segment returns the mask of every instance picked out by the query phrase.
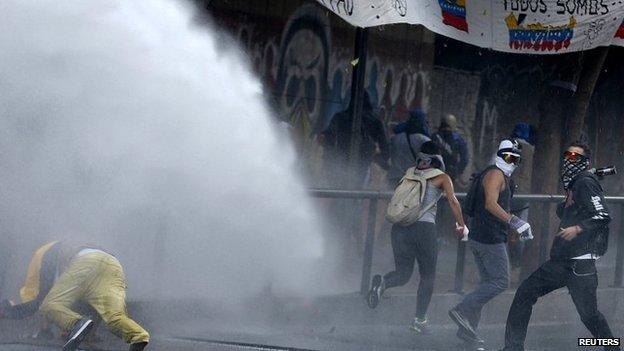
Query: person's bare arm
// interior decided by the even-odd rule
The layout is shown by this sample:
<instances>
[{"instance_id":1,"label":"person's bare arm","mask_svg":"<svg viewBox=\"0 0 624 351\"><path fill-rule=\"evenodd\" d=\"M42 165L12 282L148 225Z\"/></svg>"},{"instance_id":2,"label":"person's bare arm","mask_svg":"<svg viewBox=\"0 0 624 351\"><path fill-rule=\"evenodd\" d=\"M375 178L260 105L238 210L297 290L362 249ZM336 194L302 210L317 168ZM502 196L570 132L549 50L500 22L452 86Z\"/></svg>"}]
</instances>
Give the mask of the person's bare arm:
<instances>
[{"instance_id":1,"label":"person's bare arm","mask_svg":"<svg viewBox=\"0 0 624 351\"><path fill-rule=\"evenodd\" d=\"M453 183L450 177L446 174L439 176L442 180L441 184L444 191L449 204L452 210L456 220L459 226L463 227L465 224L462 213L460 204L454 193L454 188Z\"/></svg>"},{"instance_id":2,"label":"person's bare arm","mask_svg":"<svg viewBox=\"0 0 624 351\"><path fill-rule=\"evenodd\" d=\"M491 170L484 175L483 184L485 195L485 209L500 220L508 223L512 216L501 207L498 203L499 194L505 183L505 178L501 171L497 170Z\"/></svg>"}]
</instances>

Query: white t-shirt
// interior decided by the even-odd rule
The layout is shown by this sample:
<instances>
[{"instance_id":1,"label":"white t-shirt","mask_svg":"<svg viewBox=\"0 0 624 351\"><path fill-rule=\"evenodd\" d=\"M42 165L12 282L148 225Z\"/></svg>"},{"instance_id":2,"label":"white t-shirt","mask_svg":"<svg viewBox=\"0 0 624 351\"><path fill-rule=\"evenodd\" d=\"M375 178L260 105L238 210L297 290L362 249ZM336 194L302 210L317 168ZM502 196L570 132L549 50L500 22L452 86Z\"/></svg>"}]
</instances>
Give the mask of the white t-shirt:
<instances>
[{"instance_id":1,"label":"white t-shirt","mask_svg":"<svg viewBox=\"0 0 624 351\"><path fill-rule=\"evenodd\" d=\"M100 253L107 254L107 253L101 250L95 249L87 248L77 252L79 253L75 256L80 257L88 254L95 253Z\"/></svg>"}]
</instances>

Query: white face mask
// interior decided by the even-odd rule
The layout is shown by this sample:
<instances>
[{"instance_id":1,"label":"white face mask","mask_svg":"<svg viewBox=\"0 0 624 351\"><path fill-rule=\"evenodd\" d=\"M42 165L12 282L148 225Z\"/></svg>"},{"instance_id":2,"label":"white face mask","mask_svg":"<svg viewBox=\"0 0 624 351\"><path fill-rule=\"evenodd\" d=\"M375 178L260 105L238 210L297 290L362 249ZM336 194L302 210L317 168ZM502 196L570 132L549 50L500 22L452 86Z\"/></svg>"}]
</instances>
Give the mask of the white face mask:
<instances>
[{"instance_id":1,"label":"white face mask","mask_svg":"<svg viewBox=\"0 0 624 351\"><path fill-rule=\"evenodd\" d=\"M510 177L517 167L518 166L512 163L510 164L504 161L501 157L497 156L495 158L495 164L498 168L502 170L505 175L505 176Z\"/></svg>"},{"instance_id":2,"label":"white face mask","mask_svg":"<svg viewBox=\"0 0 624 351\"><path fill-rule=\"evenodd\" d=\"M445 171L445 165L443 159L440 155L434 155L426 154L422 152L421 151L418 155L419 164L420 162L424 162L427 166L431 164L432 160L433 159L434 159L438 160L441 165L440 170Z\"/></svg>"}]
</instances>

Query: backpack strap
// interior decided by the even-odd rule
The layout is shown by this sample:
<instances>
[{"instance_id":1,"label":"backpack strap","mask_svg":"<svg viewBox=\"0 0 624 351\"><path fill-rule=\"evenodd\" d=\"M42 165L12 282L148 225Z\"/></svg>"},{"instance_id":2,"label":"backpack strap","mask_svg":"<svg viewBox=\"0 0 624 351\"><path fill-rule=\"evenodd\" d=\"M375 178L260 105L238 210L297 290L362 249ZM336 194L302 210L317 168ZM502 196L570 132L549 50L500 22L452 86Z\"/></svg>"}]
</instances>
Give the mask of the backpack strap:
<instances>
[{"instance_id":1,"label":"backpack strap","mask_svg":"<svg viewBox=\"0 0 624 351\"><path fill-rule=\"evenodd\" d=\"M441 170L436 168L431 168L424 176L423 174L424 178L428 180L436 177L446 173Z\"/></svg>"},{"instance_id":2,"label":"backpack strap","mask_svg":"<svg viewBox=\"0 0 624 351\"><path fill-rule=\"evenodd\" d=\"M420 176L428 180L435 177L446 173L441 170L436 168L431 168L427 170L422 170L420 171L424 171ZM417 169L418 170L414 165L406 170L406 172L403 178L413 179L412 176L417 174L416 173Z\"/></svg>"},{"instance_id":3,"label":"backpack strap","mask_svg":"<svg viewBox=\"0 0 624 351\"><path fill-rule=\"evenodd\" d=\"M423 176L427 181L428 184L429 180L445 173L437 168L433 168L428 171L427 174L423 175ZM441 193L440 195L436 201L432 201L432 202L422 209L420 213L423 214L428 211L436 205L441 196ZM424 197L426 190L427 184L424 184L425 189L422 192L422 196Z\"/></svg>"}]
</instances>

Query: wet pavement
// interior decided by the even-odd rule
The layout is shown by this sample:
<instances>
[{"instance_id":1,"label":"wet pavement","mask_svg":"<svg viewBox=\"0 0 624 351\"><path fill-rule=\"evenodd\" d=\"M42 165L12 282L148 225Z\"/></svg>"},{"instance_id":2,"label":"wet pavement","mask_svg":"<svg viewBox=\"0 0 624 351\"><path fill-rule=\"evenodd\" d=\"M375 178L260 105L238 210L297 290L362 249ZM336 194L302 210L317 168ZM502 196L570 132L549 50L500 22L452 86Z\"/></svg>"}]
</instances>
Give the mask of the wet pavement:
<instances>
[{"instance_id":1,"label":"wet pavement","mask_svg":"<svg viewBox=\"0 0 624 351\"><path fill-rule=\"evenodd\" d=\"M455 337L456 328L446 326L433 327L429 335L416 335L405 326L352 326L330 327L265 329L261 328L239 328L235 330L222 325L221 329L198 323L182 328L188 335L167 336L155 335L148 350L157 351L188 351L213 350L236 351L255 350L278 351L286 350L295 351L323 350L350 351L405 351L409 350L424 351L452 350L463 351L474 350L471 346L465 344ZM589 333L580 324L532 324L527 339L527 351L599 350L596 348L581 348L576 346L578 337L588 337ZM504 325L489 325L481 327L481 334L487 341L486 350L497 350L502 348ZM60 350L60 345L52 347L10 343L0 345L0 351L37 351ZM85 350L109 351L126 350L127 346L119 344L105 346L85 347ZM612 326L616 335L624 335L624 325ZM182 332L179 330L172 333Z\"/></svg>"},{"instance_id":2,"label":"wet pavement","mask_svg":"<svg viewBox=\"0 0 624 351\"><path fill-rule=\"evenodd\" d=\"M332 351L471 351L475 349L460 341L455 334L457 330L445 312L462 297L452 294L438 294L434 296L430 310L431 333L427 335L416 334L407 328L413 315L414 295L389 295L377 309L369 310L359 295L334 296L310 301L301 301L294 299L263 299L256 301L237 317L218 310L217 306L194 301L147 302L132 305L137 320L144 322L153 337L147 351L210 351L214 350L239 351L249 350ZM578 337L591 337L580 321L567 292L562 289L541 300L535 307L527 338L526 351L539 351L598 350L590 347L577 347ZM54 347L43 345L33 347L32 331L37 329L36 319L21 321L0 320L0 351L43 350L61 350L61 341L57 339ZM503 347L504 324L513 292L511 291L498 297L485 307L479 333L486 341L486 350L498 350ZM622 310L624 306L624 289L600 289L599 294L600 305L617 337L624 337L624 322ZM97 333L104 341L89 345L83 344L85 350L110 351L127 350L127 346L101 327Z\"/></svg>"}]
</instances>

